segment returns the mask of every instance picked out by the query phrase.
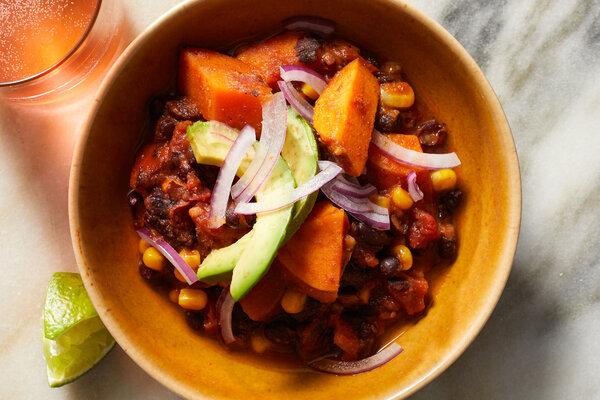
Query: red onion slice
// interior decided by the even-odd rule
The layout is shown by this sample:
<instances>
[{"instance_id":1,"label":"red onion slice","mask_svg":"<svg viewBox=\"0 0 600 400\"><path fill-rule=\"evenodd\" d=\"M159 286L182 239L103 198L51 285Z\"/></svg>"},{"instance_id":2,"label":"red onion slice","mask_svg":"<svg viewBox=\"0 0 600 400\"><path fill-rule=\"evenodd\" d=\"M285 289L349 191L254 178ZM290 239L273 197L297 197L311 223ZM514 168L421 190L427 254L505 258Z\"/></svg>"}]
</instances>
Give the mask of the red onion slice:
<instances>
[{"instance_id":1,"label":"red onion slice","mask_svg":"<svg viewBox=\"0 0 600 400\"><path fill-rule=\"evenodd\" d=\"M314 108L305 98L300 95L291 82L278 81L278 85L285 98L295 111L299 114L311 124L313 124L313 120Z\"/></svg>"},{"instance_id":2,"label":"red onion slice","mask_svg":"<svg viewBox=\"0 0 600 400\"><path fill-rule=\"evenodd\" d=\"M404 349L396 343L393 343L372 356L356 361L341 361L329 359L327 358L319 359L308 364L310 367L320 371L337 375L355 375L373 370L389 362L399 355Z\"/></svg>"},{"instance_id":3,"label":"red onion slice","mask_svg":"<svg viewBox=\"0 0 600 400\"><path fill-rule=\"evenodd\" d=\"M296 65L286 65L280 67L280 75L283 81L289 82L294 81L306 83L316 91L320 95L327 86L327 82L324 77L312 69Z\"/></svg>"},{"instance_id":4,"label":"red onion slice","mask_svg":"<svg viewBox=\"0 0 600 400\"><path fill-rule=\"evenodd\" d=\"M382 151L399 162L413 166L428 169L443 169L458 167L461 163L456 153L437 154L431 153L423 153L407 149L395 143L379 132L374 130L372 134L372 143Z\"/></svg>"},{"instance_id":5,"label":"red onion slice","mask_svg":"<svg viewBox=\"0 0 600 400\"><path fill-rule=\"evenodd\" d=\"M335 22L330 20L318 17L308 16L296 16L287 19L282 22L284 28L288 30L304 30L322 34L323 35L329 35L335 31Z\"/></svg>"},{"instance_id":6,"label":"red onion slice","mask_svg":"<svg viewBox=\"0 0 600 400\"><path fill-rule=\"evenodd\" d=\"M234 343L237 339L232 330L232 314L235 303L235 301L230 293L229 285L222 290L222 291L217 301L217 319L221 335L223 342L227 345Z\"/></svg>"},{"instance_id":7,"label":"red onion slice","mask_svg":"<svg viewBox=\"0 0 600 400\"><path fill-rule=\"evenodd\" d=\"M212 192L209 216L209 222L212 228L217 228L221 226L225 223L225 216L232 183L239 167L248 149L256 142L255 130L247 124L240 132L238 136L228 152L220 169Z\"/></svg>"},{"instance_id":8,"label":"red onion slice","mask_svg":"<svg viewBox=\"0 0 600 400\"><path fill-rule=\"evenodd\" d=\"M195 271L189 266L173 247L163 240L159 239L156 240L152 238L150 230L146 228L142 228L136 231L140 237L158 250L179 272L184 278L189 285L191 285L199 280Z\"/></svg>"},{"instance_id":9,"label":"red onion slice","mask_svg":"<svg viewBox=\"0 0 600 400\"><path fill-rule=\"evenodd\" d=\"M252 203L241 203L236 206L235 212L239 214L254 214L274 211L290 205L314 192L318 190L324 185L333 179L344 170L336 164L330 162L326 168L292 191L282 194L279 198L274 201L268 201Z\"/></svg>"},{"instance_id":10,"label":"red onion slice","mask_svg":"<svg viewBox=\"0 0 600 400\"><path fill-rule=\"evenodd\" d=\"M390 230L390 222L388 210L373 203L367 198L353 198L337 191L334 186L335 180L323 186L321 190L331 201L351 214L354 218L367 223L375 228L383 230Z\"/></svg>"},{"instance_id":11,"label":"red onion slice","mask_svg":"<svg viewBox=\"0 0 600 400\"><path fill-rule=\"evenodd\" d=\"M408 191L410 196L413 200L415 202L422 200L424 196L423 192L420 189L416 182L416 180L417 176L415 171L414 170L409 173L407 177L407 181Z\"/></svg>"},{"instance_id":12,"label":"red onion slice","mask_svg":"<svg viewBox=\"0 0 600 400\"><path fill-rule=\"evenodd\" d=\"M231 189L231 193L234 200L238 203L248 202L256 193L270 174L278 159L285 140L287 125L287 108L285 99L282 93L278 93L273 96L271 100L263 104L262 111L263 116L261 137L255 157L245 173Z\"/></svg>"},{"instance_id":13,"label":"red onion slice","mask_svg":"<svg viewBox=\"0 0 600 400\"><path fill-rule=\"evenodd\" d=\"M345 180L344 177L340 176L333 185L334 189L340 193L350 197L359 198L367 198L373 194L377 193L377 189L373 185L369 184L362 186L354 184Z\"/></svg>"}]
</instances>

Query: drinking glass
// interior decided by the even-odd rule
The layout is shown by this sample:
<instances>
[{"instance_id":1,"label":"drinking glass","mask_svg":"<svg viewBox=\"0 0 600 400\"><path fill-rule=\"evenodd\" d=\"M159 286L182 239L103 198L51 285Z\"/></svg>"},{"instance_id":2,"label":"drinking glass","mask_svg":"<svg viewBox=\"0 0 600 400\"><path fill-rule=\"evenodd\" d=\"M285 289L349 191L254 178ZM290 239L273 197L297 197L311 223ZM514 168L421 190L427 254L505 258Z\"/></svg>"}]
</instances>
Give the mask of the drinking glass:
<instances>
[{"instance_id":1,"label":"drinking glass","mask_svg":"<svg viewBox=\"0 0 600 400\"><path fill-rule=\"evenodd\" d=\"M118 0L0 0L0 98L16 103L31 103L42 104L71 98L88 83L98 79L121 51L125 44L122 6Z\"/></svg>"}]
</instances>

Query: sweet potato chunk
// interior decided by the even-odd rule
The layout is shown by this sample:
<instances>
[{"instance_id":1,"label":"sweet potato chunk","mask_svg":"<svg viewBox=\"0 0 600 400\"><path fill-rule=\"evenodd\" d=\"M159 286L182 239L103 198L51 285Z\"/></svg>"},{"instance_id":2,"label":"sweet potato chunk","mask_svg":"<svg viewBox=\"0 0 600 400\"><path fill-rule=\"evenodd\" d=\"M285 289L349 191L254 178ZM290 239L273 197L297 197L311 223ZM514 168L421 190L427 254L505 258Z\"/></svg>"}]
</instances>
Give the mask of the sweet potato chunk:
<instances>
[{"instance_id":1,"label":"sweet potato chunk","mask_svg":"<svg viewBox=\"0 0 600 400\"><path fill-rule=\"evenodd\" d=\"M280 66L287 65L299 65L308 66L302 62L297 54L296 46L303 33L299 32L287 32L248 48L239 53L236 58L254 67L256 71L265 81L271 88L277 88L277 81L280 80Z\"/></svg>"},{"instance_id":2,"label":"sweet potato chunk","mask_svg":"<svg viewBox=\"0 0 600 400\"><path fill-rule=\"evenodd\" d=\"M179 89L196 104L203 117L208 120L216 120L240 129L249 124L259 131L262 119L262 104L270 98L271 90L260 77L256 75L252 67L237 59L209 50L194 48L185 48L180 53L179 76Z\"/></svg>"},{"instance_id":3,"label":"sweet potato chunk","mask_svg":"<svg viewBox=\"0 0 600 400\"><path fill-rule=\"evenodd\" d=\"M291 239L279 250L278 257L285 275L293 284L296 289L322 302L326 303L335 301L342 272L343 243L344 237L348 229L348 220L344 211L336 207L327 200L316 204L304 223Z\"/></svg>"},{"instance_id":4,"label":"sweet potato chunk","mask_svg":"<svg viewBox=\"0 0 600 400\"><path fill-rule=\"evenodd\" d=\"M277 314L281 311L280 302L286 288L281 272L281 268L276 259L267 273L261 279L239 302L246 314L254 321L267 321Z\"/></svg>"},{"instance_id":5,"label":"sweet potato chunk","mask_svg":"<svg viewBox=\"0 0 600 400\"><path fill-rule=\"evenodd\" d=\"M369 182L372 182L380 191L400 185L407 190L407 184L406 177L413 169L417 174L417 184L424 193L431 193L431 182L428 171L423 169L398 162L371 144L369 148L367 166L367 175ZM422 152L422 149L417 136L400 134L387 134L386 137L390 139L395 143L407 149Z\"/></svg>"},{"instance_id":6,"label":"sweet potato chunk","mask_svg":"<svg viewBox=\"0 0 600 400\"><path fill-rule=\"evenodd\" d=\"M365 167L379 96L379 86L377 80L366 67L356 59L338 71L316 102L314 113L314 126L318 133L321 140L330 152L336 157L338 162L349 175L359 176Z\"/></svg>"}]
</instances>

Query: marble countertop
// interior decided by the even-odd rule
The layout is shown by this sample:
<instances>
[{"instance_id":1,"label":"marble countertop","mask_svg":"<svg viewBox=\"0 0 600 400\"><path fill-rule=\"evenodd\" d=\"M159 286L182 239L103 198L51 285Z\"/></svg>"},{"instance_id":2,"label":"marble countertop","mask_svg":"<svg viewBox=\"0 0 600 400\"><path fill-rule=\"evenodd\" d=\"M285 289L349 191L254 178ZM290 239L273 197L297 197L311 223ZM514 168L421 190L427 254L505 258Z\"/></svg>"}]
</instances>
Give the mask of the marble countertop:
<instances>
[{"instance_id":1,"label":"marble countertop","mask_svg":"<svg viewBox=\"0 0 600 400\"><path fill-rule=\"evenodd\" d=\"M514 265L506 288L492 316L476 340L448 370L411 399L596 399L600 390L600 266L597 254L600 244L600 140L600 0L412 0L413 4L444 25L466 48L482 68L499 97L512 128L520 160L523 185L523 215L520 239ZM0 103L0 240L2 251L2 278L0 282L0 399L173 399L178 398L135 365L117 346L100 365L79 380L56 390L47 386L39 336L40 319L47 281L54 271L77 271L68 230L67 193L70 160L77 130L92 101L90 96L54 112L65 117L59 120L39 106L17 112ZM129 40L180 0L124 1ZM48 132L61 131L60 141Z\"/></svg>"}]
</instances>

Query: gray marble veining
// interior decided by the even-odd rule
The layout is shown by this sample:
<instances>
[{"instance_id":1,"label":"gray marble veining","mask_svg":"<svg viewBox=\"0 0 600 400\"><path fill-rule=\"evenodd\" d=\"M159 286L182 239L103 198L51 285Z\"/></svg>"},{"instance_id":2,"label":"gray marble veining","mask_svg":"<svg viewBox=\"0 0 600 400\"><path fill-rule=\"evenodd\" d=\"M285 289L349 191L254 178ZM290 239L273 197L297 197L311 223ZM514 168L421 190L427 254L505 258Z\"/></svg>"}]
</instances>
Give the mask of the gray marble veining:
<instances>
[{"instance_id":1,"label":"gray marble veining","mask_svg":"<svg viewBox=\"0 0 600 400\"><path fill-rule=\"evenodd\" d=\"M480 335L460 359L434 382L415 395L415 399L445 398L478 399L600 399L600 385L597 379L600 363L595 355L600 349L600 263L597 258L600 244L600 1L460 1L437 3L419 1L414 4L428 12L455 36L478 62L498 95L511 125L520 160L523 186L523 216L519 244L512 272L505 291L494 313Z\"/></svg>"}]
</instances>

